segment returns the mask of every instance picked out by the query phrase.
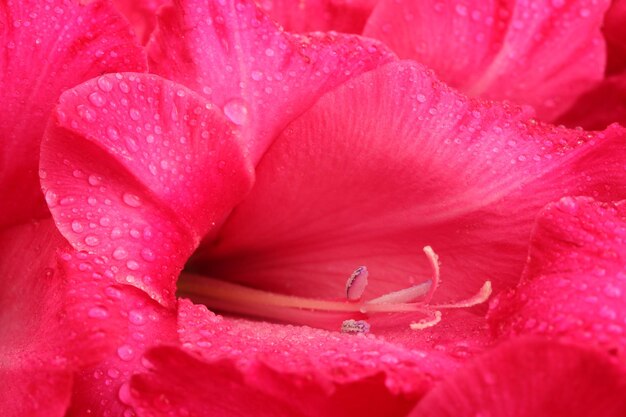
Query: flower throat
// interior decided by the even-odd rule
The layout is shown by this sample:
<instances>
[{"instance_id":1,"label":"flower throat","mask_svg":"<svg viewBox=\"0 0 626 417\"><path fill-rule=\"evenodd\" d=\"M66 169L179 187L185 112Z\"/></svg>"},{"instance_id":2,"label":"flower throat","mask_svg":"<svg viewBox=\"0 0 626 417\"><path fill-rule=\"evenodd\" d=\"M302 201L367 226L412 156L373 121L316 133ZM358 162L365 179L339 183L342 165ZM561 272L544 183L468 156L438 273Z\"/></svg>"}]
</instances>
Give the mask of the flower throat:
<instances>
[{"instance_id":1,"label":"flower throat","mask_svg":"<svg viewBox=\"0 0 626 417\"><path fill-rule=\"evenodd\" d=\"M368 333L371 327L369 322L377 316L384 314L396 314L400 317L411 316L407 324L414 330L421 330L437 325L442 319L442 310L467 308L484 303L491 294L491 283L487 280L475 295L467 299L445 304L434 304L430 303L440 284L440 272L438 256L429 245L423 249L427 257L432 271L432 278L422 283L397 291L364 301L362 297L368 283L369 273L365 266L358 267L347 279L344 296L335 300L329 300L294 296L265 291L200 275L184 272L178 282L178 293L217 311L238 314L287 323L308 325L331 330L339 330L345 333Z\"/></svg>"}]
</instances>

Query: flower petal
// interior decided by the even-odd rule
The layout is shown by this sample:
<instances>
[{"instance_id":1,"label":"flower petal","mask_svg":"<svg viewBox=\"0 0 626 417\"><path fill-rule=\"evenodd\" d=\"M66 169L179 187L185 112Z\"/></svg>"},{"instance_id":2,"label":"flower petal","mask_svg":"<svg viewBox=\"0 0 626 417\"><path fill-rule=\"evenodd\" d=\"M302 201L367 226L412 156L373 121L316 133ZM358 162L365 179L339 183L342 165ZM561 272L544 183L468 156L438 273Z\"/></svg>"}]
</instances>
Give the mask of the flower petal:
<instances>
[{"instance_id":1,"label":"flower petal","mask_svg":"<svg viewBox=\"0 0 626 417\"><path fill-rule=\"evenodd\" d=\"M603 28L603 32L607 43L607 73L612 74L622 73L626 68L626 1L622 0L612 0L611 5L605 16Z\"/></svg>"},{"instance_id":2,"label":"flower petal","mask_svg":"<svg viewBox=\"0 0 626 417\"><path fill-rule=\"evenodd\" d=\"M252 169L243 157L237 134L221 114L200 96L181 86L153 75L135 74L101 76L64 93L47 131L41 157L42 183L48 204L61 232L77 250L83 250L106 259L106 279L132 285L145 291L163 305L172 306L174 302L175 281L184 264L202 237L224 218L250 187Z\"/></svg>"},{"instance_id":3,"label":"flower petal","mask_svg":"<svg viewBox=\"0 0 626 417\"><path fill-rule=\"evenodd\" d=\"M605 45L600 29L605 12L609 5L609 0L541 1L470 1L443 2L432 0L381 0L374 9L363 34L382 40L403 58L411 58L434 69L444 81L470 95L499 100L505 99L534 106L541 120L552 120L571 105L577 96L602 78L605 61Z\"/></svg>"},{"instance_id":4,"label":"flower petal","mask_svg":"<svg viewBox=\"0 0 626 417\"><path fill-rule=\"evenodd\" d=\"M603 80L592 89L579 97L578 99L570 109L558 118L557 122L569 126L576 127L580 126L586 129L600 130L605 128L611 124L616 122L626 126L626 75L614 75Z\"/></svg>"},{"instance_id":5,"label":"flower petal","mask_svg":"<svg viewBox=\"0 0 626 417\"><path fill-rule=\"evenodd\" d=\"M112 0L115 6L128 20L131 24L134 30L136 35L142 44L146 44L152 32L156 26L156 12L161 5L169 3L169 0Z\"/></svg>"},{"instance_id":6,"label":"flower petal","mask_svg":"<svg viewBox=\"0 0 626 417\"><path fill-rule=\"evenodd\" d=\"M496 417L560 416L577 417L589 416L608 417L624 415L626 411L626 401L623 394L626 389L626 374L605 358L595 352L572 346L561 345L539 340L523 340L505 344L465 367L435 388L420 402L409 416L432 417L485 416Z\"/></svg>"},{"instance_id":7,"label":"flower petal","mask_svg":"<svg viewBox=\"0 0 626 417\"><path fill-rule=\"evenodd\" d=\"M219 2L212 0L178 0L173 7L163 8L160 13L158 29L149 45L151 71L181 83L202 94L222 109L233 122L246 128L247 147L254 162L258 160L276 134L291 120L307 108L321 95L352 77L395 58L380 42L355 36L332 33L316 33L306 36L287 34L260 11L251 0L231 0Z\"/></svg>"},{"instance_id":8,"label":"flower petal","mask_svg":"<svg viewBox=\"0 0 626 417\"><path fill-rule=\"evenodd\" d=\"M326 31L333 30L346 33L361 33L370 14L378 0L343 0L339 2L335 0L308 0L296 2L292 0L265 0L258 2L261 9L284 27L288 31L298 33L313 31Z\"/></svg>"},{"instance_id":9,"label":"flower petal","mask_svg":"<svg viewBox=\"0 0 626 417\"><path fill-rule=\"evenodd\" d=\"M186 354L177 349L167 348L154 349L146 355L153 367L152 372L134 377L131 383L140 416L149 410L154 412L154 401L163 403L165 397L170 405L156 411L158 416L185 407L193 414L212 416L237 412L243 415L265 411L271 415L333 415L395 416L405 415L415 402L431 385L433 380L455 368L456 364L434 352L408 351L372 337L355 336L302 327L224 319L209 312L205 307L181 300L179 312L179 333L184 349L195 355ZM264 401L277 407L258 409L259 403ZM317 406L313 409L309 406L313 403Z\"/></svg>"},{"instance_id":10,"label":"flower petal","mask_svg":"<svg viewBox=\"0 0 626 417\"><path fill-rule=\"evenodd\" d=\"M257 166L257 182L249 195L230 217L214 243L206 242L191 263L208 274L268 290L309 297L341 297L346 279L357 265L367 265L369 276L365 299L423 282L430 278L429 261L420 257L420 249L430 244L440 257L442 284L435 296L446 302L471 296L490 279L495 292L516 285L525 262L529 236L535 215L549 202L573 192L587 193L606 200L626 195L624 131L618 127L596 134L539 124L516 108L466 99L433 78L431 72L411 63L394 63L358 77L321 98L314 107L286 128Z\"/></svg>"},{"instance_id":11,"label":"flower petal","mask_svg":"<svg viewBox=\"0 0 626 417\"><path fill-rule=\"evenodd\" d=\"M0 227L47 215L37 178L38 149L48 116L62 91L101 73L121 70L142 71L147 68L143 51L136 43L128 25L106 1L94 1L84 5L75 0L25 0L21 1L1 2L0 7L0 44L3 49L0 60L2 79L0 90L0 100L3 110L0 119L0 145L2 152L0 159L0 198L3 202L0 208Z\"/></svg>"},{"instance_id":12,"label":"flower petal","mask_svg":"<svg viewBox=\"0 0 626 417\"><path fill-rule=\"evenodd\" d=\"M6 416L63 416L69 402L73 370L97 361L118 341L115 329L120 322L108 316L109 303L102 299L103 291L102 280L92 279L90 270L86 267L89 256L83 253L72 253L67 243L58 232L50 219L40 223L23 225L4 230L0 235L0 327L0 375L3 381L11 381L10 387L0 392L0 407Z\"/></svg>"},{"instance_id":13,"label":"flower petal","mask_svg":"<svg viewBox=\"0 0 626 417\"><path fill-rule=\"evenodd\" d=\"M500 335L507 338L517 334L538 334L564 338L577 342L595 345L611 354L626 358L626 307L626 249L623 244L626 237L626 207L596 202L590 198L564 198L560 202L547 206L539 216L533 235L529 259L522 282L516 289L501 297L495 302L490 315L490 321L495 331Z\"/></svg>"}]
</instances>

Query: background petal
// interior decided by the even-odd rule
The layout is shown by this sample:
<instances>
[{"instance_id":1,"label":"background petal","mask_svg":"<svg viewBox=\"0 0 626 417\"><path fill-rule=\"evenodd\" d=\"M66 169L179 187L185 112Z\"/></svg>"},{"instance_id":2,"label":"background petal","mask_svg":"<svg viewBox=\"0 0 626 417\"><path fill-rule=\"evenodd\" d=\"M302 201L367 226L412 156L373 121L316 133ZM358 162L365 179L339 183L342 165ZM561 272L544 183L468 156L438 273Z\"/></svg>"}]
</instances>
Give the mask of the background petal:
<instances>
[{"instance_id":1,"label":"background petal","mask_svg":"<svg viewBox=\"0 0 626 417\"><path fill-rule=\"evenodd\" d=\"M498 335L507 338L520 334L541 334L596 346L612 355L626 358L626 251L624 244L626 237L626 210L624 206L597 202L587 198L568 198L548 206L541 212L534 230L529 257L522 282L516 289L494 301L490 315L490 322Z\"/></svg>"},{"instance_id":2,"label":"background petal","mask_svg":"<svg viewBox=\"0 0 626 417\"><path fill-rule=\"evenodd\" d=\"M47 215L37 176L38 150L48 116L62 91L101 73L116 71L145 71L146 59L142 49L137 45L128 25L107 1L93 1L85 5L76 0L25 0L0 3L0 26L4 28L0 34L0 44L4 51L0 55L0 100L2 107L0 118L0 198L3 202L0 208L0 227Z\"/></svg>"},{"instance_id":3,"label":"background petal","mask_svg":"<svg viewBox=\"0 0 626 417\"><path fill-rule=\"evenodd\" d=\"M308 35L291 35L286 33L249 0L175 0L174 6L161 9L157 31L148 46L151 71L187 86L203 95L223 110L234 123L244 127L244 135L251 158L256 163L275 136L286 124L312 104L319 96L354 76L394 59L394 55L377 41L356 36L333 33L315 33Z\"/></svg>"},{"instance_id":4,"label":"background petal","mask_svg":"<svg viewBox=\"0 0 626 417\"><path fill-rule=\"evenodd\" d=\"M441 79L469 95L532 105L542 120L552 120L570 106L578 95L590 88L603 77L605 61L605 43L600 30L605 12L610 4L609 0L541 1L529 0L483 1L395 0L380 0L367 23L364 34L384 41L402 58L414 59L434 69Z\"/></svg>"},{"instance_id":5,"label":"background petal","mask_svg":"<svg viewBox=\"0 0 626 417\"><path fill-rule=\"evenodd\" d=\"M260 8L288 31L298 33L313 31L334 31L359 34L364 28L366 21L378 0L306 0L302 1L282 0L261 0L257 2Z\"/></svg>"},{"instance_id":6,"label":"background petal","mask_svg":"<svg viewBox=\"0 0 626 417\"><path fill-rule=\"evenodd\" d=\"M623 415L626 411L626 402L623 393L626 388L626 374L605 358L595 352L572 346L531 339L512 342L505 344L462 369L431 391L418 405L409 416L416 417L469 417L480 416L503 417L558 416L579 417L587 416L612 417Z\"/></svg>"}]
</instances>

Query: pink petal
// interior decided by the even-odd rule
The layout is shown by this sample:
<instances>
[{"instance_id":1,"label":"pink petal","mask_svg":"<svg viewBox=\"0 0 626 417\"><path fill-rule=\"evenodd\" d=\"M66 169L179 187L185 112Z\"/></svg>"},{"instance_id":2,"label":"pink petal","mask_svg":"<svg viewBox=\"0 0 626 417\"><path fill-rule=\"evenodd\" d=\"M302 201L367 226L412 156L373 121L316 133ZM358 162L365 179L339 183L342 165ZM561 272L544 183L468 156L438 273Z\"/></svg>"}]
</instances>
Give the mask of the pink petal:
<instances>
[{"instance_id":1,"label":"pink petal","mask_svg":"<svg viewBox=\"0 0 626 417\"><path fill-rule=\"evenodd\" d=\"M145 46L152 32L156 26L156 12L161 5L169 3L169 0L112 0L115 6L126 18L130 22L137 37Z\"/></svg>"},{"instance_id":2,"label":"pink petal","mask_svg":"<svg viewBox=\"0 0 626 417\"><path fill-rule=\"evenodd\" d=\"M91 277L91 271L87 268L89 256L83 253L61 252L67 249L67 244L58 232L51 220L40 223L24 225L5 230L0 235L0 338L0 375L3 381L11 381L10 386L2 389L0 395L0 408L6 416L63 416L69 402L72 381L71 374L78 367L97 361L116 343L117 338L115 330L119 323L116 319L108 316L110 305L102 299L103 291L102 280L86 279Z\"/></svg>"},{"instance_id":3,"label":"pink petal","mask_svg":"<svg viewBox=\"0 0 626 417\"><path fill-rule=\"evenodd\" d=\"M146 69L145 56L141 48L136 44L127 24L106 1L95 1L83 4L73 0L25 0L0 3L0 25L3 29L0 35L0 44L4 48L0 60L2 79L0 90L0 102L3 110L0 119L0 146L2 150L0 161L0 198L3 202L0 208L0 227L25 221L31 218L46 216L46 211L39 187L37 175L38 149L48 116L62 91L101 73L120 70L141 71Z\"/></svg>"},{"instance_id":4,"label":"pink petal","mask_svg":"<svg viewBox=\"0 0 626 417\"><path fill-rule=\"evenodd\" d=\"M164 305L173 306L177 275L201 238L224 217L248 190L251 179L251 169L242 156L237 134L216 109L194 92L153 75L131 74L102 76L66 92L49 125L42 148L41 163L42 183L48 204L61 232L77 250L83 250L106 259L106 280L136 286Z\"/></svg>"},{"instance_id":5,"label":"pink petal","mask_svg":"<svg viewBox=\"0 0 626 417\"><path fill-rule=\"evenodd\" d=\"M436 295L437 302L450 302L474 295L488 279L493 282L494 293L517 283L526 259L528 238L536 213L549 202L571 192L587 193L606 200L626 195L624 131L616 127L598 135L539 124L517 108L468 100L434 79L427 70L411 63L394 63L358 77L321 98L314 107L286 128L257 166L257 181L250 195L232 214L215 243L203 245L191 263L213 276L268 290L309 297L341 297L345 290L345 278L360 264L369 269L368 296L373 297L426 281L431 275L429 262L419 253L428 244L440 255L442 284Z\"/></svg>"},{"instance_id":6,"label":"pink petal","mask_svg":"<svg viewBox=\"0 0 626 417\"><path fill-rule=\"evenodd\" d=\"M158 29L149 45L151 71L181 83L202 94L219 107L236 124L245 126L247 147L254 162L258 160L276 134L291 120L307 108L321 95L354 76L394 59L393 55L382 45L376 41L355 36L332 33L314 33L307 36L287 34L258 9L251 0L231 0L220 2L210 0L177 0L174 7L163 8L160 13Z\"/></svg>"},{"instance_id":7,"label":"pink petal","mask_svg":"<svg viewBox=\"0 0 626 417\"><path fill-rule=\"evenodd\" d=\"M271 415L340 415L389 416L404 415L421 395L431 386L432 380L455 368L455 364L433 352L409 351L375 338L354 336L301 327L225 319L208 312L206 308L182 300L179 306L179 334L184 348L196 355L188 355L174 349L154 349L146 357L153 367L152 372L134 377L131 383L140 417L150 411L162 416L173 410L175 416L178 407L187 407L190 412L208 416L229 415L236 411L243 415L267 412ZM155 408L155 401L162 403L166 397L170 407ZM276 408L259 408L259 402L275 404Z\"/></svg>"},{"instance_id":8,"label":"pink petal","mask_svg":"<svg viewBox=\"0 0 626 417\"><path fill-rule=\"evenodd\" d=\"M361 33L370 14L378 0L307 0L303 1L283 0L263 0L257 2L262 10L279 23L288 31L299 33L314 31L326 31L333 30L346 33Z\"/></svg>"},{"instance_id":9,"label":"pink petal","mask_svg":"<svg viewBox=\"0 0 626 417\"><path fill-rule=\"evenodd\" d=\"M552 120L570 106L578 95L602 78L605 60L605 45L600 29L605 12L609 5L609 0L541 1L470 1L444 2L433 0L380 0L367 23L363 34L382 40L403 58L413 59L434 69L445 82L471 95L532 105L542 120Z\"/></svg>"},{"instance_id":10,"label":"pink petal","mask_svg":"<svg viewBox=\"0 0 626 417\"><path fill-rule=\"evenodd\" d=\"M622 0L612 0L611 5L606 14L604 20L603 31L607 44L607 73L612 74L622 73L626 68L626 1Z\"/></svg>"},{"instance_id":11,"label":"pink petal","mask_svg":"<svg viewBox=\"0 0 626 417\"><path fill-rule=\"evenodd\" d=\"M418 405L409 416L416 417L458 417L462 416L517 417L545 416L556 417L614 417L626 414L626 401L623 394L626 389L626 374L605 358L592 351L572 346L561 345L539 340L524 340L505 344L465 367L432 390Z\"/></svg>"},{"instance_id":12,"label":"pink petal","mask_svg":"<svg viewBox=\"0 0 626 417\"><path fill-rule=\"evenodd\" d=\"M176 316L175 311L163 307L135 288L121 285L113 285L106 288L102 295L104 300L109 303L107 320L115 320L118 324L113 335L119 339L106 357L83 368L75 374L71 405L67 417L90 415L94 417L122 416L131 413L129 384L131 376L137 372L146 371L146 363L143 356L147 349L164 344L174 344L178 342L176 330ZM108 336L112 335L109 331Z\"/></svg>"},{"instance_id":13,"label":"pink petal","mask_svg":"<svg viewBox=\"0 0 626 417\"><path fill-rule=\"evenodd\" d=\"M64 417L70 400L72 385L72 376L70 371L57 370L7 369L0 367L0 380L5 383L0 394L0 403L4 417Z\"/></svg>"},{"instance_id":14,"label":"pink petal","mask_svg":"<svg viewBox=\"0 0 626 417\"><path fill-rule=\"evenodd\" d=\"M600 130L615 122L626 125L626 75L616 75L607 78L600 82L592 89L579 97L572 107L565 113L558 118L558 123L573 127L580 126L586 129Z\"/></svg>"},{"instance_id":15,"label":"pink petal","mask_svg":"<svg viewBox=\"0 0 626 417\"><path fill-rule=\"evenodd\" d=\"M559 202L548 206L540 214L533 235L529 259L523 279L518 288L494 302L490 320L497 333L505 337L518 334L538 334L564 338L577 342L595 345L611 354L626 357L626 262L626 249L623 244L626 237L626 209L624 205L617 206L596 202L590 198L564 198Z\"/></svg>"}]
</instances>

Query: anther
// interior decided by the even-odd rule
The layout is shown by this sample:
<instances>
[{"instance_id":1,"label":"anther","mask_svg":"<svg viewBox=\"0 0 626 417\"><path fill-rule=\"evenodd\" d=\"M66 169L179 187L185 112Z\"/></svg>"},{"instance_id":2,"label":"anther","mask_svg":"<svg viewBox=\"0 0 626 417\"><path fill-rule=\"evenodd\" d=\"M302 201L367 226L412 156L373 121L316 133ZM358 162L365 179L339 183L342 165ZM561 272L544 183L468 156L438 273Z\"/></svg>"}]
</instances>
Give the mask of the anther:
<instances>
[{"instance_id":1,"label":"anther","mask_svg":"<svg viewBox=\"0 0 626 417\"><path fill-rule=\"evenodd\" d=\"M362 333L365 334L370 331L370 324L363 320L355 320L351 319L343 321L341 328L342 333L358 334Z\"/></svg>"},{"instance_id":2,"label":"anther","mask_svg":"<svg viewBox=\"0 0 626 417\"><path fill-rule=\"evenodd\" d=\"M368 283L368 278L369 274L367 269L365 266L361 266L355 270L348 279L346 283L346 296L349 301L356 301L360 300L366 287Z\"/></svg>"}]
</instances>

